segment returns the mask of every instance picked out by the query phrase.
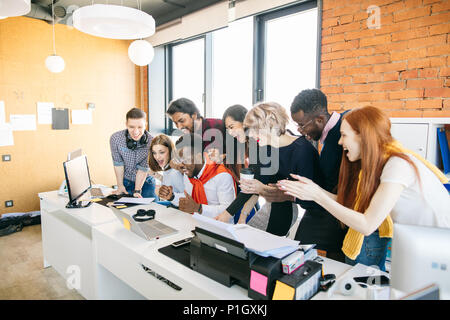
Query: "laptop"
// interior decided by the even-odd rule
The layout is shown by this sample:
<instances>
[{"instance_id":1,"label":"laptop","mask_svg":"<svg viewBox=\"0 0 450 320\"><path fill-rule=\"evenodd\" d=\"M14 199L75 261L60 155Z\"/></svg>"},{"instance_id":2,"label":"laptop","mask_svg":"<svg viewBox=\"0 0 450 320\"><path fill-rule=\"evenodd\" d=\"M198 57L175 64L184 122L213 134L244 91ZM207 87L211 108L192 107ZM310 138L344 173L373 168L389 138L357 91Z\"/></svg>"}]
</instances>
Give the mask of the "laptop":
<instances>
[{"instance_id":1,"label":"laptop","mask_svg":"<svg viewBox=\"0 0 450 320\"><path fill-rule=\"evenodd\" d=\"M131 215L125 213L114 207L110 207L110 208L116 216L126 228L142 238L148 240L152 240L160 238L177 233L177 230L166 225L154 219L143 222L139 222L135 221Z\"/></svg>"}]
</instances>

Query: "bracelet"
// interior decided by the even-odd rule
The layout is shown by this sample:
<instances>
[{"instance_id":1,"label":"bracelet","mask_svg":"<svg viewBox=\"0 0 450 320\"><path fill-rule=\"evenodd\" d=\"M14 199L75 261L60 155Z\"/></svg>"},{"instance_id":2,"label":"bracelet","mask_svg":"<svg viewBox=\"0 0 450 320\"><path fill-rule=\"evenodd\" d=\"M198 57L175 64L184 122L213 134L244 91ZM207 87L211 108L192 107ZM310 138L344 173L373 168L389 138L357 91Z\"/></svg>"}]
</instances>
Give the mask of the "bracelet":
<instances>
[{"instance_id":1,"label":"bracelet","mask_svg":"<svg viewBox=\"0 0 450 320\"><path fill-rule=\"evenodd\" d=\"M200 204L198 211L199 214L202 214L202 204Z\"/></svg>"},{"instance_id":2,"label":"bracelet","mask_svg":"<svg viewBox=\"0 0 450 320\"><path fill-rule=\"evenodd\" d=\"M141 194L141 190L134 190L133 194L138 193L136 194Z\"/></svg>"}]
</instances>

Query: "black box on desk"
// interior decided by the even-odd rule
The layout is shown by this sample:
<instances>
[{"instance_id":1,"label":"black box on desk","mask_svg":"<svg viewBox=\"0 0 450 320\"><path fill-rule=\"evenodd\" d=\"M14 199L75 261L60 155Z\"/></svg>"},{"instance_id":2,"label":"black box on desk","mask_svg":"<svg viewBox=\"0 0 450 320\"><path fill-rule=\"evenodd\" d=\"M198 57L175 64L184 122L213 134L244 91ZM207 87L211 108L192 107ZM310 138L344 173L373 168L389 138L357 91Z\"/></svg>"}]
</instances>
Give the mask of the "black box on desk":
<instances>
[{"instance_id":1,"label":"black box on desk","mask_svg":"<svg viewBox=\"0 0 450 320\"><path fill-rule=\"evenodd\" d=\"M305 264L289 275L283 275L280 279L276 280L273 298L275 300L307 300L316 294L319 289L322 268L322 264L314 261L308 260Z\"/></svg>"},{"instance_id":2,"label":"black box on desk","mask_svg":"<svg viewBox=\"0 0 450 320\"><path fill-rule=\"evenodd\" d=\"M273 257L264 257L258 256L253 262L250 267L250 279L248 291L248 296L253 299L266 300L270 300L273 294L275 285L275 281L281 277L283 273L282 272L281 260Z\"/></svg>"}]
</instances>

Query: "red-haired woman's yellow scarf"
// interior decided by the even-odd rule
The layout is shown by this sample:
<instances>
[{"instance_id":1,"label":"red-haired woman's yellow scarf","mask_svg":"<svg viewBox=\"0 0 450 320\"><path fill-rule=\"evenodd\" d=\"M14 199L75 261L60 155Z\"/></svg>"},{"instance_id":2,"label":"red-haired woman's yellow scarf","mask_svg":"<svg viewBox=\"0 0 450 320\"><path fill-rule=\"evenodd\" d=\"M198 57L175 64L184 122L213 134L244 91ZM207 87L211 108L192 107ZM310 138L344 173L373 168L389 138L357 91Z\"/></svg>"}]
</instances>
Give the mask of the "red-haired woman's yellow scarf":
<instances>
[{"instance_id":1,"label":"red-haired woman's yellow scarf","mask_svg":"<svg viewBox=\"0 0 450 320\"><path fill-rule=\"evenodd\" d=\"M342 251L349 259L355 260L360 253L364 239L364 235L353 229L349 228L343 242ZM417 158L439 178L442 183L448 183L448 179L438 168L418 154L403 147L398 141L394 141L394 142L386 146L386 151L392 151L411 155ZM393 238L393 221L389 214L386 219L382 223L378 229L380 237L386 237ZM361 191L360 188L360 181L362 174L361 170L358 179L356 199L355 204L353 209L356 210L359 205Z\"/></svg>"}]
</instances>

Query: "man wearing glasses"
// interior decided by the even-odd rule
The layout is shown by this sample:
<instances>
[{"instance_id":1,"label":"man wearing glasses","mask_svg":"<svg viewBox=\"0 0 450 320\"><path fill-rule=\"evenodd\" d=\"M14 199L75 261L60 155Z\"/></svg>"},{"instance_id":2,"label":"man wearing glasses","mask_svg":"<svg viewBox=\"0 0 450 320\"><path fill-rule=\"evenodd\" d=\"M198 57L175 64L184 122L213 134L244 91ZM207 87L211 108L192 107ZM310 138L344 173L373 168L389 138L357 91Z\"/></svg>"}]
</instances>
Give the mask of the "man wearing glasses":
<instances>
[{"instance_id":1,"label":"man wearing glasses","mask_svg":"<svg viewBox=\"0 0 450 320\"><path fill-rule=\"evenodd\" d=\"M322 172L323 180L321 187L332 193L337 193L337 189L340 165L343 151L338 142L340 138L340 130L342 115L336 112L329 114L327 108L327 99L324 93L317 89L308 89L300 92L294 99L291 105L291 117L298 126L298 131L309 139L320 142L321 147L320 156L320 167ZM299 225L295 239L299 240L303 243L317 243L317 248L326 251L327 256L340 261L344 261L344 256L341 250L343 239L345 235L345 230L341 227L339 223L332 215L320 208L316 210L307 210Z\"/></svg>"},{"instance_id":2,"label":"man wearing glasses","mask_svg":"<svg viewBox=\"0 0 450 320\"><path fill-rule=\"evenodd\" d=\"M180 210L189 213L198 213L213 218L220 214L232 203L236 196L236 190L234 181L232 176L223 164L219 164L212 162L206 164L202 148L203 141L200 135L190 133L182 136L176 143L179 167L184 175L184 194L172 193L171 188L165 188L162 186L160 190L160 196L165 199L169 199L173 205L178 206Z\"/></svg>"}]
</instances>

